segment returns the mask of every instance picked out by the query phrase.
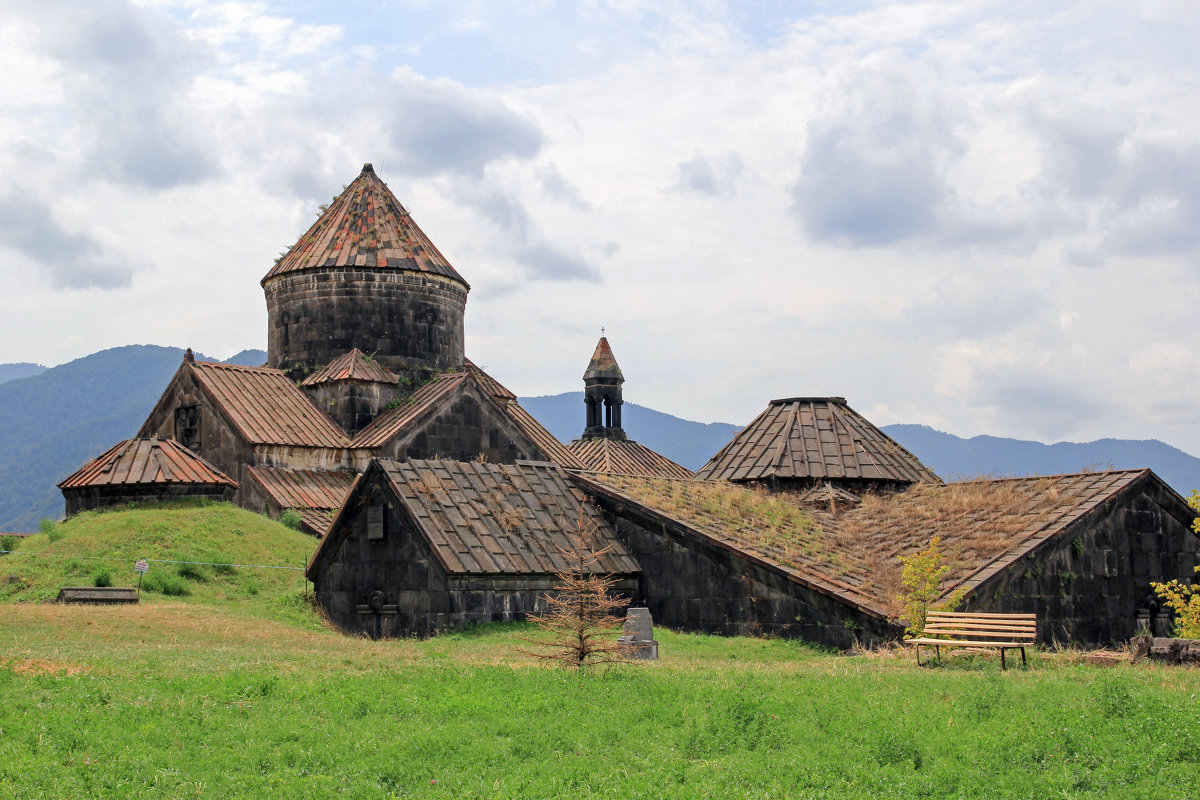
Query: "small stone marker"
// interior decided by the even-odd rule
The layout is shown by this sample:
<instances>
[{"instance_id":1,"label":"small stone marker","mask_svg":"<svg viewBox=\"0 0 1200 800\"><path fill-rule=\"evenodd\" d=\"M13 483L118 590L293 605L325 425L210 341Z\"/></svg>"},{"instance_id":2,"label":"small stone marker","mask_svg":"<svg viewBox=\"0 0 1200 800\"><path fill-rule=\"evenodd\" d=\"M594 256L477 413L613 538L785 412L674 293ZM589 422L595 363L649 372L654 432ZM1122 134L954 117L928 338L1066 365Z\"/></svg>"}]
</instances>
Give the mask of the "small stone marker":
<instances>
[{"instance_id":1,"label":"small stone marker","mask_svg":"<svg viewBox=\"0 0 1200 800\"><path fill-rule=\"evenodd\" d=\"M138 596L133 588L109 587L62 587L55 601L62 603L74 603L97 604L105 605L135 603L139 602Z\"/></svg>"},{"instance_id":2,"label":"small stone marker","mask_svg":"<svg viewBox=\"0 0 1200 800\"><path fill-rule=\"evenodd\" d=\"M623 628L624 635L618 638L621 655L632 660L658 660L658 643L653 638L652 616L648 608L629 608Z\"/></svg>"}]
</instances>

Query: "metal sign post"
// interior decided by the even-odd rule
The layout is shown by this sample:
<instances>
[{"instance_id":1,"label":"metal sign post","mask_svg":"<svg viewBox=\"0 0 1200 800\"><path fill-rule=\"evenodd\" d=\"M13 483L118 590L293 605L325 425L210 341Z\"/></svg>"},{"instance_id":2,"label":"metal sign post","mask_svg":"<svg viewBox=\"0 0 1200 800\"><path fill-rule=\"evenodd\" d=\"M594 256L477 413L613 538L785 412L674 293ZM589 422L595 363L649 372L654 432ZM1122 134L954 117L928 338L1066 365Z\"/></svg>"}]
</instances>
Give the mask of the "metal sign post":
<instances>
[{"instance_id":1,"label":"metal sign post","mask_svg":"<svg viewBox=\"0 0 1200 800\"><path fill-rule=\"evenodd\" d=\"M135 570L138 574L138 584L137 589L139 600L140 598L140 589L142 578L149 568L148 563L144 558L135 562Z\"/></svg>"}]
</instances>

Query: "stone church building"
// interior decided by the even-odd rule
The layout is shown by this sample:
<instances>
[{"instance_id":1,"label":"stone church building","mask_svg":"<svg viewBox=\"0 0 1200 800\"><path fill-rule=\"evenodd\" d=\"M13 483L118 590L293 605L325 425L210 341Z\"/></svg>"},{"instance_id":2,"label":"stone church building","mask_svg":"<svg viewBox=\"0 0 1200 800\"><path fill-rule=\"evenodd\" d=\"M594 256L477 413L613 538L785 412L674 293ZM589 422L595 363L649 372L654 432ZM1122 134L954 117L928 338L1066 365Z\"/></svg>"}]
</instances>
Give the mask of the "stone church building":
<instances>
[{"instance_id":1,"label":"stone church building","mask_svg":"<svg viewBox=\"0 0 1200 800\"><path fill-rule=\"evenodd\" d=\"M1140 624L1163 629L1168 622L1149 590L1150 580L1189 579L1200 552L1187 503L1148 470L947 484L838 397L776 399L696 475L625 435L622 420L624 378L608 340L602 336L585 370L580 439L562 444L520 406L515 395L465 357L464 318L469 284L425 235L369 164L262 278L268 309L268 364L257 368L195 361L190 350L135 438L116 446L60 483L70 513L146 497L200 496L226 499L273 516L296 509L316 548L307 573L326 612L341 628L375 636L424 635L461 624L517 619L541 610L572 533L584 525L596 546L610 548L599 568L617 578L621 590L666 626L729 634L770 632L839 647L897 639L898 558L942 536L951 569L943 593L964 589L967 609L1037 612L1041 640L1097 643L1128 638Z\"/></svg>"}]
</instances>

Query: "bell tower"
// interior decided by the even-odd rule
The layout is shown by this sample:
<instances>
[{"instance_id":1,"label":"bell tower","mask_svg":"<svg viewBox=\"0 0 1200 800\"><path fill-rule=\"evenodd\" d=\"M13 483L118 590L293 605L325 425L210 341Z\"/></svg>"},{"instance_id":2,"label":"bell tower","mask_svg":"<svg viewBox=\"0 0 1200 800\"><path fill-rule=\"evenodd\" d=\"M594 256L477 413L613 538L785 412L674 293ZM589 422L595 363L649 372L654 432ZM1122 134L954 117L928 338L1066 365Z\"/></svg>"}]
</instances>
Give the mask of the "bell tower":
<instances>
[{"instance_id":1,"label":"bell tower","mask_svg":"<svg viewBox=\"0 0 1200 800\"><path fill-rule=\"evenodd\" d=\"M586 439L606 438L621 441L627 440L621 424L622 392L623 376L606 338L601 336L583 377L585 388L586 426L581 438Z\"/></svg>"}]
</instances>

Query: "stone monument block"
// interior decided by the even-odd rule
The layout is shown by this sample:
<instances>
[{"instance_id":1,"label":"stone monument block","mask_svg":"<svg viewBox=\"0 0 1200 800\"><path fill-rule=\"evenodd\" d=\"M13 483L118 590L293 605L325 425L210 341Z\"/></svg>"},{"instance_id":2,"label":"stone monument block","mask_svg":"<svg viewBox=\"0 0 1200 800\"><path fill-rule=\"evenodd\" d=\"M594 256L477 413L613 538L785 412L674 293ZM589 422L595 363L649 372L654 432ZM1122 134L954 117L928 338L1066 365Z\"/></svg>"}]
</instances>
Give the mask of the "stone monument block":
<instances>
[{"instance_id":1,"label":"stone monument block","mask_svg":"<svg viewBox=\"0 0 1200 800\"><path fill-rule=\"evenodd\" d=\"M634 660L658 660L658 643L653 638L653 630L652 617L648 608L629 608L623 628L623 635L617 639L622 657Z\"/></svg>"}]
</instances>

